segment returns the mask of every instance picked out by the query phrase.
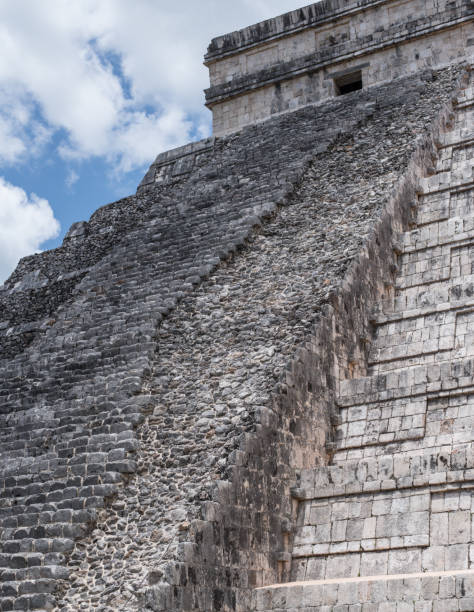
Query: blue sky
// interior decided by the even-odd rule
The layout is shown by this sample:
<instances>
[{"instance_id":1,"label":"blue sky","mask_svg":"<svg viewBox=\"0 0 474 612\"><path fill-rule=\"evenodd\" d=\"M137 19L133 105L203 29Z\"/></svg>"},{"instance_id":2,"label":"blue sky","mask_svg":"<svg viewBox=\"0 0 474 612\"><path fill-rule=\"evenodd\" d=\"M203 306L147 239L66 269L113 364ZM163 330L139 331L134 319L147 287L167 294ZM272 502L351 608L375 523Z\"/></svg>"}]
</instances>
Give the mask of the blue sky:
<instances>
[{"instance_id":1,"label":"blue sky","mask_svg":"<svg viewBox=\"0 0 474 612\"><path fill-rule=\"evenodd\" d=\"M22 256L59 245L71 223L88 218L99 207L134 192L148 166L158 153L210 134L210 113L204 106L203 89L208 86L207 70L201 63L210 38L305 5L301 0L182 0L178 3L159 0L0 0L0 189L0 284L6 279Z\"/></svg>"}]
</instances>

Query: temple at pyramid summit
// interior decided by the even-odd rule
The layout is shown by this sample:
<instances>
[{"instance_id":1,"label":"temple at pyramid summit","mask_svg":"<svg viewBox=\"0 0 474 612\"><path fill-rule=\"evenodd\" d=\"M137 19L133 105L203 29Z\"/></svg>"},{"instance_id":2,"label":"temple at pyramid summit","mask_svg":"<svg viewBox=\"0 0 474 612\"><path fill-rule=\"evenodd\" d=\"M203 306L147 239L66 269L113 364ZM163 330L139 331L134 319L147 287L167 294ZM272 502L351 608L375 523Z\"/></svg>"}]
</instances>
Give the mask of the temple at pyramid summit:
<instances>
[{"instance_id":1,"label":"temple at pyramid summit","mask_svg":"<svg viewBox=\"0 0 474 612\"><path fill-rule=\"evenodd\" d=\"M474 2L470 0L324 0L212 40L204 57L211 79L204 99L213 116L213 136L158 155L133 195L98 209L89 220L74 223L59 248L23 258L0 291L0 611L119 612L474 612Z\"/></svg>"}]
</instances>

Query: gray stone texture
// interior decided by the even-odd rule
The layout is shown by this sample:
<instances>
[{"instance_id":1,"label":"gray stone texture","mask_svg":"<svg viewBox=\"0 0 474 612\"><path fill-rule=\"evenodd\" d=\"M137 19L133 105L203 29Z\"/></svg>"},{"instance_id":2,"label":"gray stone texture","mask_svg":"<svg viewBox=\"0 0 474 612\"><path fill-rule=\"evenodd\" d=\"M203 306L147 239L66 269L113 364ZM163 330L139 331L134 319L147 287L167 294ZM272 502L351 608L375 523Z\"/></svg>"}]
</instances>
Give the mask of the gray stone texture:
<instances>
[{"instance_id":1,"label":"gray stone texture","mask_svg":"<svg viewBox=\"0 0 474 612\"><path fill-rule=\"evenodd\" d=\"M275 117L225 137L215 137L159 155L133 196L99 209L88 222L74 223L60 248L23 259L0 293L0 610L204 611L295 610L468 610L473 598L471 575L443 575L446 570L467 570L472 560L470 487L472 483L472 295L472 91L468 68L455 66L426 71ZM323 580L341 578L336 584L268 586L294 579ZM323 4L323 11L342 8L334 1Z\"/></svg>"},{"instance_id":2,"label":"gray stone texture","mask_svg":"<svg viewBox=\"0 0 474 612\"><path fill-rule=\"evenodd\" d=\"M86 272L24 350L2 360L2 551L3 605L34 609L42 597L42 608L91 609L110 604L110 609L246 609L252 588L274 581L286 561L284 528L291 513L289 490L296 469L324 460L334 382L333 356L320 371L306 347L295 362L293 375L305 381L298 390L284 378L298 344L321 342L312 330L319 320L319 335L326 326L321 316L404 172L421 134L427 129L452 90L458 71L448 69L343 98L325 106L311 107L248 129L230 138L207 141L185 156L186 164L170 155L156 161L134 200L140 207L134 222L119 224L113 243ZM69 241L98 241L88 226L74 226L61 250L35 256L54 281L78 258L77 269L87 247L68 247ZM5 287L12 294L31 291L32 301L43 299L22 283L35 267L34 258L24 262ZM352 351L364 352L354 337ZM208 280L193 292L193 287L208 275ZM361 206L361 193L370 195Z\"/></svg>"},{"instance_id":3,"label":"gray stone texture","mask_svg":"<svg viewBox=\"0 0 474 612\"><path fill-rule=\"evenodd\" d=\"M291 576L293 583L256 590L252 607L257 610L350 610L353 605L362 610L470 610L473 605L472 534L473 516L472 487L474 472L472 398L473 320L472 316L473 164L472 152L474 91L472 77L464 85L455 102L454 113L436 139L437 159L420 180L415 200L409 203L414 215L394 245L397 255L396 275L388 298L380 298L372 313L373 338L367 353L366 373L340 381L337 397L339 412L330 465L302 471L292 495L296 501Z\"/></svg>"}]
</instances>

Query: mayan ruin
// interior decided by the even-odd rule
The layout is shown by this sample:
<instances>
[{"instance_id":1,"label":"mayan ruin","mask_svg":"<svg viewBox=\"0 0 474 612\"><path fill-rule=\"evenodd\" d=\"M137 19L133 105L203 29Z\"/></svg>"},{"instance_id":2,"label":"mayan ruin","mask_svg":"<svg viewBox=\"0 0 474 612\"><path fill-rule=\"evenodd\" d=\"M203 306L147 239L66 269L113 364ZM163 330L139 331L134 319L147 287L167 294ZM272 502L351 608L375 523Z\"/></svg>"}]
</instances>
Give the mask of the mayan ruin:
<instances>
[{"instance_id":1,"label":"mayan ruin","mask_svg":"<svg viewBox=\"0 0 474 612\"><path fill-rule=\"evenodd\" d=\"M138 612L474 612L474 97L474 0L324 0L212 40L204 58L211 80L204 97L213 117L213 136L158 155L134 195L99 208L88 221L74 222L60 247L23 258L0 290L0 610Z\"/></svg>"}]
</instances>

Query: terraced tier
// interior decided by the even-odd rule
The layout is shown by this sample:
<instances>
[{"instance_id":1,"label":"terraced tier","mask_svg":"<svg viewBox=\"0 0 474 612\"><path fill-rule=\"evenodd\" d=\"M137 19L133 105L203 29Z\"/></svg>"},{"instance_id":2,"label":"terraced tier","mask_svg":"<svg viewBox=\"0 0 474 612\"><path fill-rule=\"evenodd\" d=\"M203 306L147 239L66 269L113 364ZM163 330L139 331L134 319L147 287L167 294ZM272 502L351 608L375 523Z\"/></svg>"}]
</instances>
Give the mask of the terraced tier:
<instances>
[{"instance_id":1,"label":"terraced tier","mask_svg":"<svg viewBox=\"0 0 474 612\"><path fill-rule=\"evenodd\" d=\"M474 610L474 548L472 528L474 517L474 284L474 90L471 82L457 99L454 123L438 144L438 160L427 176L421 180L418 197L412 204L413 224L394 244L398 257L397 277L390 298L381 301L373 315L374 336L369 351L367 376L342 381L339 388L336 440L332 447L332 465L304 471L292 493L296 510L291 565L291 583L264 588L255 591L255 611L331 610L346 611L431 611Z\"/></svg>"}]
</instances>

